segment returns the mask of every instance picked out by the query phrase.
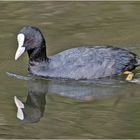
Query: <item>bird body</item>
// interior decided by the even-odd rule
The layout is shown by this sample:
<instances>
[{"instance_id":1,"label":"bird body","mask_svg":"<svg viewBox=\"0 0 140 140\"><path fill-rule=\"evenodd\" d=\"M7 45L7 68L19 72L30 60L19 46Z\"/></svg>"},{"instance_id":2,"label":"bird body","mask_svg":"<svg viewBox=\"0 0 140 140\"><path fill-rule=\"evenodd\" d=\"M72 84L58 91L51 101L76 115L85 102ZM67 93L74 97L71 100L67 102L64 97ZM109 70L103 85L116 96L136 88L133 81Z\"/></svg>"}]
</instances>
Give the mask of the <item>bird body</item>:
<instances>
[{"instance_id":1,"label":"bird body","mask_svg":"<svg viewBox=\"0 0 140 140\"><path fill-rule=\"evenodd\" d=\"M32 27L25 27L20 31L19 35L24 35L24 39L20 39L17 41L20 42L19 40L24 40L24 42L21 41L22 45L18 45L25 49L23 50L28 52L29 60L29 73L37 76L53 78L73 79L77 80L82 79L93 79L110 76L118 74L121 74L126 71L131 71L135 69L135 67L139 66L140 64L137 55L125 49L120 48L116 48L109 46L86 46L75 48L69 49L52 56L46 56L46 49L45 40L41 32L38 28ZM17 50L16 57L14 58L18 58L18 52ZM20 57L21 53L19 53Z\"/></svg>"}]
</instances>

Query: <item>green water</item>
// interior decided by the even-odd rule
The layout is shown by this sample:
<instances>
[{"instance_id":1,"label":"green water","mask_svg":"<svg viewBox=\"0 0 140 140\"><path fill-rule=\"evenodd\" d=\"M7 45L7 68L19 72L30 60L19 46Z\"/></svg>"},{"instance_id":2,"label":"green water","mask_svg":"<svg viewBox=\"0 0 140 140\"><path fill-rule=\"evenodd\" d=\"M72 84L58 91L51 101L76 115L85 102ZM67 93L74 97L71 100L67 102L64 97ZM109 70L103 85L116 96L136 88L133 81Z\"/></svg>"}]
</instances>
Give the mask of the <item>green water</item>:
<instances>
[{"instance_id":1,"label":"green water","mask_svg":"<svg viewBox=\"0 0 140 140\"><path fill-rule=\"evenodd\" d=\"M31 25L39 27L42 31L47 41L47 54L52 55L66 49L86 45L111 45L123 48L126 48L136 53L140 56L140 2L47 2L43 2L0 2L0 82L1 80L0 89L0 138L84 138L140 138L140 90L139 86L140 82L136 83L129 83L120 79L115 80L107 79L89 84L84 82L80 83L75 81L55 81L39 79L32 79L28 78L28 73L27 69L28 63L28 58L25 53L18 61L13 60L17 47L16 35L23 25ZM25 121L20 121L17 117L17 109L14 102L14 96L16 96L26 104L26 109L27 117ZM26 77L26 79L19 77L8 76L5 72L9 72L21 75ZM137 73L136 78L139 80L140 75Z\"/></svg>"}]
</instances>

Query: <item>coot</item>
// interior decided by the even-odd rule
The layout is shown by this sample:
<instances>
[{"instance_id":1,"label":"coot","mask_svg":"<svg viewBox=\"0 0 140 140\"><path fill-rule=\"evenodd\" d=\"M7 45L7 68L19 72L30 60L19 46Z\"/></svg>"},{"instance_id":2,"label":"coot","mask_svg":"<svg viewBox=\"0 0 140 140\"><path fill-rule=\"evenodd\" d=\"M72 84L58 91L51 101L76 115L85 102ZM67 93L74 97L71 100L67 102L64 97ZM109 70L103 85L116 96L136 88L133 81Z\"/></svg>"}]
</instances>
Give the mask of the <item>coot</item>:
<instances>
[{"instance_id":1,"label":"coot","mask_svg":"<svg viewBox=\"0 0 140 140\"><path fill-rule=\"evenodd\" d=\"M73 79L77 80L84 79L94 79L104 77L121 74L129 74L129 75L128 81L132 79L132 75L130 75L130 74L136 67L140 65L140 60L137 56L137 55L125 49L119 48L115 48L111 46L84 46L76 48L69 49L61 52L53 56L47 56L46 53L46 45L44 37L40 30L36 27L28 26L26 26L22 28L17 36L18 43L18 47L17 51L15 55L15 60L16 60L26 51L27 51L29 58L29 67L28 69L30 74L43 77L55 78L64 79Z\"/></svg>"}]
</instances>

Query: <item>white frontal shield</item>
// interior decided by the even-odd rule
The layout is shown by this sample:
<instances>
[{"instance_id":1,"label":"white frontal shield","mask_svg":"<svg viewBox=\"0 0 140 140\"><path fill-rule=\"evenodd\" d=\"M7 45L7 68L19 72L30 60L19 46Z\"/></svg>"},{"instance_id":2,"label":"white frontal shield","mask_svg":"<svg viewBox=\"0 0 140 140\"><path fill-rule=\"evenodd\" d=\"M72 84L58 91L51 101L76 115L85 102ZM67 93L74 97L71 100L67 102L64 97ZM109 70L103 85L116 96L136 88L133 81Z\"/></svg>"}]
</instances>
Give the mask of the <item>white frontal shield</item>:
<instances>
[{"instance_id":1,"label":"white frontal shield","mask_svg":"<svg viewBox=\"0 0 140 140\"><path fill-rule=\"evenodd\" d=\"M15 55L15 60L16 60L24 53L25 49L25 47L23 47L24 42L25 38L25 35L21 33L17 35L18 47L18 48Z\"/></svg>"}]
</instances>

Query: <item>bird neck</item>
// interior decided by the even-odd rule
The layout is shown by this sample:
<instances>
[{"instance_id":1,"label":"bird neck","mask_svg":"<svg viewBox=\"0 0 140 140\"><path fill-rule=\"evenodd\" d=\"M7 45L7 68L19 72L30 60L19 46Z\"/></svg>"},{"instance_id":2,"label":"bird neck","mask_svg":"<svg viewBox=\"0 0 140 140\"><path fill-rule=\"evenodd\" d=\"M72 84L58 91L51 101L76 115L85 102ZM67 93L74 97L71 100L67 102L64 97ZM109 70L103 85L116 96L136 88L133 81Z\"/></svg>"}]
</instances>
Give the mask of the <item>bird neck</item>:
<instances>
[{"instance_id":1,"label":"bird neck","mask_svg":"<svg viewBox=\"0 0 140 140\"><path fill-rule=\"evenodd\" d=\"M33 64L34 63L38 63L48 60L46 53L46 48L44 45L43 47L39 47L28 51L29 61L29 63Z\"/></svg>"}]
</instances>

